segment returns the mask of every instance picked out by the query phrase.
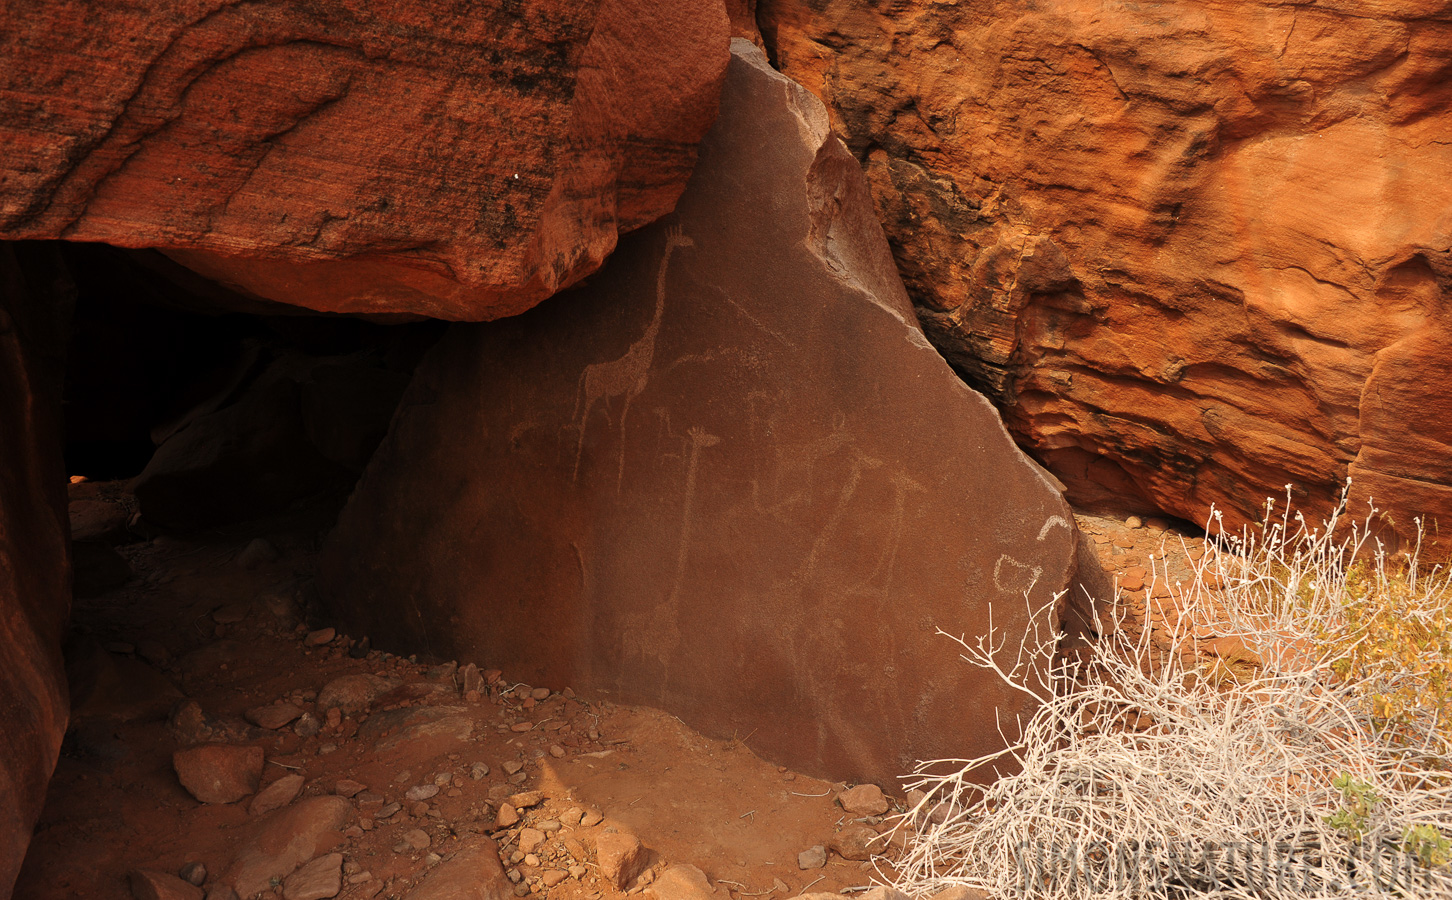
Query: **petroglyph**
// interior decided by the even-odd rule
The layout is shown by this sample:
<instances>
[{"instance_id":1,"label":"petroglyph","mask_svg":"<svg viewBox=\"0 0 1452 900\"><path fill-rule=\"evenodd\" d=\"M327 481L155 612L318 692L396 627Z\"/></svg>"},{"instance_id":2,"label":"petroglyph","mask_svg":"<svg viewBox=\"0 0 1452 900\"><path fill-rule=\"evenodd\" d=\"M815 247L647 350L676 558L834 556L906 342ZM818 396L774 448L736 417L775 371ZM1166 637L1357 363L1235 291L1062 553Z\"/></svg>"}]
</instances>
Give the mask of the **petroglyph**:
<instances>
[{"instance_id":1,"label":"petroglyph","mask_svg":"<svg viewBox=\"0 0 1452 900\"><path fill-rule=\"evenodd\" d=\"M699 426L692 426L686 431L689 445L682 505L680 533L674 576L670 590L648 616L630 615L626 633L626 650L641 656L653 658L662 665L662 691L669 686L670 660L684 640L680 628L680 601L686 578L692 534L694 526L701 449L719 444L722 439ZM641 636L650 636L642 641Z\"/></svg>"},{"instance_id":2,"label":"petroglyph","mask_svg":"<svg viewBox=\"0 0 1452 900\"><path fill-rule=\"evenodd\" d=\"M815 574L821 555L837 531L857 490L865 470L878 468L882 465L882 461L857 453L846 481L838 495L837 502L828 520L813 545L797 575L797 580L803 582L810 581Z\"/></svg>"},{"instance_id":3,"label":"petroglyph","mask_svg":"<svg viewBox=\"0 0 1452 900\"><path fill-rule=\"evenodd\" d=\"M994 583L999 590L1007 594L1026 595L1036 585L1043 573L1042 566L1029 566L1015 559L1008 554L1002 554L994 567Z\"/></svg>"},{"instance_id":4,"label":"petroglyph","mask_svg":"<svg viewBox=\"0 0 1452 900\"><path fill-rule=\"evenodd\" d=\"M1038 533L1037 540L1040 542L1044 541L1051 532L1054 527L1059 526L1064 528L1072 533L1072 528L1067 520L1061 516L1056 515L1049 518L1042 527Z\"/></svg>"},{"instance_id":5,"label":"petroglyph","mask_svg":"<svg viewBox=\"0 0 1452 900\"><path fill-rule=\"evenodd\" d=\"M626 426L631 403L648 385L666 300L666 279L672 257L678 248L694 246L694 241L685 235L678 225L666 230L666 239L657 278L654 314L645 331L622 356L612 360L588 365L581 376L575 416L578 430L577 450L572 477L577 482L586 431L590 415L597 402L605 402L608 423L609 401L616 397L624 397L619 427L621 443L617 476L617 491L623 481Z\"/></svg>"},{"instance_id":6,"label":"petroglyph","mask_svg":"<svg viewBox=\"0 0 1452 900\"><path fill-rule=\"evenodd\" d=\"M894 472L891 476L894 491L893 508L890 517L889 533L884 545L884 551L867 583L882 578L881 594L885 597L891 597L893 571L896 559L903 537L908 510L908 497L914 493L925 493L926 489L903 472Z\"/></svg>"}]
</instances>

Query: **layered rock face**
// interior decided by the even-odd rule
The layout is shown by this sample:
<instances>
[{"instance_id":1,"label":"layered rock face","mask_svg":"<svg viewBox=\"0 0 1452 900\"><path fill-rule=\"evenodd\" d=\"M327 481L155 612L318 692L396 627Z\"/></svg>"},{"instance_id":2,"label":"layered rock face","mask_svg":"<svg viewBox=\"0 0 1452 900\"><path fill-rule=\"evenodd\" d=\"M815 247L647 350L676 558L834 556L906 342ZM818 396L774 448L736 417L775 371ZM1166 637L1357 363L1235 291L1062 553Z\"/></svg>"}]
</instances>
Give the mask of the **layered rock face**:
<instances>
[{"instance_id":1,"label":"layered rock face","mask_svg":"<svg viewBox=\"0 0 1452 900\"><path fill-rule=\"evenodd\" d=\"M857 163L835 136L817 99L771 69L753 45L737 39L718 120L676 214L630 237L592 282L516 319L479 326L456 326L421 364L386 437L325 548L319 583L326 603L350 632L384 645L494 664L529 683L580 688L660 706L708 732L745 735L762 754L803 769L847 778L894 779L918 759L975 754L1002 747L997 722L1011 722L1023 699L958 658L959 647L934 629L973 639L993 622L1011 635L1055 636L1053 600L1074 575L1075 532L1069 510L1049 477L1015 447L986 399L964 386L922 336L892 262Z\"/></svg>"},{"instance_id":2,"label":"layered rock face","mask_svg":"<svg viewBox=\"0 0 1452 900\"><path fill-rule=\"evenodd\" d=\"M0 243L0 649L0 834L0 897L9 897L42 805L67 723L66 688L60 648L69 609L70 593L65 475L61 462L61 404L64 348L73 290L54 246Z\"/></svg>"},{"instance_id":3,"label":"layered rock face","mask_svg":"<svg viewBox=\"0 0 1452 900\"><path fill-rule=\"evenodd\" d=\"M23 0L6 10L0 41L0 238L59 238L163 249L191 269L266 299L327 311L414 314L480 321L519 312L596 269L618 236L671 210L695 161L695 145L713 119L727 56L728 16L719 0L658 4L635 0L538 1L439 8L406 2L324 5L283 0L241 5L213 0L119 5Z\"/></svg>"},{"instance_id":4,"label":"layered rock face","mask_svg":"<svg viewBox=\"0 0 1452 900\"><path fill-rule=\"evenodd\" d=\"M1348 474L1407 534L1413 512L1428 513L1452 530L1452 398L1445 386L1452 265L1452 3L1428 0L1317 3L1032 3L1022 0L975 3L760 0L757 20L779 67L826 99L837 126L866 167L895 255L929 336L961 372L1000 403L1012 432L1083 501L1161 510L1203 523L1212 503L1239 524L1291 484L1298 504L1328 510Z\"/></svg>"}]
</instances>

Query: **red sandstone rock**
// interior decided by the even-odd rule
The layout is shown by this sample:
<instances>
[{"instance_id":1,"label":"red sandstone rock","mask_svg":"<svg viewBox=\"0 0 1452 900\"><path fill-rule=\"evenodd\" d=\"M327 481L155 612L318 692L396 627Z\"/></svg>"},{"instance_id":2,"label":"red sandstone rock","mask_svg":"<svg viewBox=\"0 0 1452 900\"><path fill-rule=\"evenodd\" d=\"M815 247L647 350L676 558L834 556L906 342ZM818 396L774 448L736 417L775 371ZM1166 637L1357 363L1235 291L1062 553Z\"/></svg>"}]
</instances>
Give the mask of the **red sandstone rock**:
<instances>
[{"instance_id":1,"label":"red sandstone rock","mask_svg":"<svg viewBox=\"0 0 1452 900\"><path fill-rule=\"evenodd\" d=\"M0 238L63 238L160 249L196 271L257 297L328 311L412 313L472 321L520 312L595 269L615 245L617 233L640 226L671 210L695 161L695 145L713 118L727 54L728 18L719 0L661 4L642 0L537 1L440 9L397 0L340 6L284 0L238 5L209 0L103 7L75 0L23 0L6 11L0 44Z\"/></svg>"},{"instance_id":2,"label":"red sandstone rock","mask_svg":"<svg viewBox=\"0 0 1452 900\"><path fill-rule=\"evenodd\" d=\"M200 802L222 804L234 802L258 790L264 763L264 752L260 747L216 744L206 744L176 751L173 756L174 769L183 787Z\"/></svg>"},{"instance_id":3,"label":"red sandstone rock","mask_svg":"<svg viewBox=\"0 0 1452 900\"><path fill-rule=\"evenodd\" d=\"M283 900L324 900L337 896L342 887L342 873L343 855L339 853L332 853L313 860L301 867L283 881Z\"/></svg>"},{"instance_id":4,"label":"red sandstone rock","mask_svg":"<svg viewBox=\"0 0 1452 900\"><path fill-rule=\"evenodd\" d=\"M875 855L884 854L889 844L873 829L864 824L851 822L829 840L828 849L847 860L864 861Z\"/></svg>"},{"instance_id":5,"label":"red sandstone rock","mask_svg":"<svg viewBox=\"0 0 1452 900\"><path fill-rule=\"evenodd\" d=\"M305 782L304 776L288 773L257 793L248 806L249 815L260 816L289 805L300 794Z\"/></svg>"},{"instance_id":6,"label":"red sandstone rock","mask_svg":"<svg viewBox=\"0 0 1452 900\"><path fill-rule=\"evenodd\" d=\"M597 862L601 877L608 883L620 890L626 890L640 873L647 861L646 852L639 839L633 834L607 831L596 838L596 850Z\"/></svg>"},{"instance_id":7,"label":"red sandstone rock","mask_svg":"<svg viewBox=\"0 0 1452 900\"><path fill-rule=\"evenodd\" d=\"M191 884L172 874L148 870L137 869L131 872L128 878L132 896L137 900L203 900L204 894L201 888Z\"/></svg>"},{"instance_id":8,"label":"red sandstone rock","mask_svg":"<svg viewBox=\"0 0 1452 900\"><path fill-rule=\"evenodd\" d=\"M61 397L66 327L73 295L55 248L21 243L0 245L0 897L8 897L22 861L56 761L67 722L67 700L60 649L70 603L68 559L66 479L61 460Z\"/></svg>"},{"instance_id":9,"label":"red sandstone rock","mask_svg":"<svg viewBox=\"0 0 1452 900\"><path fill-rule=\"evenodd\" d=\"M615 698L661 706L709 733L749 735L758 753L809 771L887 783L918 760L1001 750L995 712L1009 722L1024 701L958 658L958 646L932 630L981 634L992 602L997 626L1013 631L1068 584L1074 568L1073 518L1049 478L1014 447L992 407L955 377L914 323L855 160L829 132L822 106L738 40L719 119L676 215L632 237L591 283L515 320L452 329L421 366L390 431L327 543L319 581L331 616L345 631L443 656L487 658L526 683L609 689Z\"/></svg>"},{"instance_id":10,"label":"red sandstone rock","mask_svg":"<svg viewBox=\"0 0 1452 900\"><path fill-rule=\"evenodd\" d=\"M493 841L481 838L479 846L462 850L434 868L415 889L405 895L405 900L505 900L514 896L513 886L506 877L499 861L497 848Z\"/></svg>"},{"instance_id":11,"label":"red sandstone rock","mask_svg":"<svg viewBox=\"0 0 1452 900\"><path fill-rule=\"evenodd\" d=\"M1433 0L1299 4L1268 0L1218 7L1182 0L1144 6L1121 2L954 4L915 0L883 6L844 0L761 0L757 20L782 69L826 99L841 133L866 164L885 227L928 334L958 368L1002 406L1011 431L1083 501L1162 510L1202 523L1213 503L1238 525L1292 483L1296 501L1318 513L1329 509L1349 473L1356 493L1390 505L1404 534L1418 509L1452 527L1452 401L1442 384L1449 343L1446 297L1452 285L1452 142L1452 9Z\"/></svg>"},{"instance_id":12,"label":"red sandstone rock","mask_svg":"<svg viewBox=\"0 0 1452 900\"><path fill-rule=\"evenodd\" d=\"M341 830L354 817L354 809L347 799L334 796L318 796L303 799L263 820L250 837L240 846L234 859L221 878L221 882L232 885L241 897L249 898L268 888L274 879L282 880L309 861L332 850L342 839Z\"/></svg>"}]
</instances>

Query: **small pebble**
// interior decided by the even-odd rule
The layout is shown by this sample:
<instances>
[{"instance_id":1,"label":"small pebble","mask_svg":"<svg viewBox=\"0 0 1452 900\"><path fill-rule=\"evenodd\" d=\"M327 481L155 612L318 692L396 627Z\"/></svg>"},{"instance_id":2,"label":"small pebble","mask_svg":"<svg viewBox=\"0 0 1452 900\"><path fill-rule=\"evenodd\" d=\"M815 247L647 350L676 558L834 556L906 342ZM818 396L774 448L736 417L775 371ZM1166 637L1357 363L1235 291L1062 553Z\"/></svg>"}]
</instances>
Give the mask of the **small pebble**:
<instances>
[{"instance_id":1,"label":"small pebble","mask_svg":"<svg viewBox=\"0 0 1452 900\"><path fill-rule=\"evenodd\" d=\"M427 785L418 785L411 788L405 794L406 799L413 801L420 801L430 799L439 793L439 786L432 784Z\"/></svg>"},{"instance_id":2,"label":"small pebble","mask_svg":"<svg viewBox=\"0 0 1452 900\"><path fill-rule=\"evenodd\" d=\"M509 804L518 809L525 809L533 807L543 802L544 796L541 791L528 791L518 793L511 795L508 799Z\"/></svg>"}]
</instances>

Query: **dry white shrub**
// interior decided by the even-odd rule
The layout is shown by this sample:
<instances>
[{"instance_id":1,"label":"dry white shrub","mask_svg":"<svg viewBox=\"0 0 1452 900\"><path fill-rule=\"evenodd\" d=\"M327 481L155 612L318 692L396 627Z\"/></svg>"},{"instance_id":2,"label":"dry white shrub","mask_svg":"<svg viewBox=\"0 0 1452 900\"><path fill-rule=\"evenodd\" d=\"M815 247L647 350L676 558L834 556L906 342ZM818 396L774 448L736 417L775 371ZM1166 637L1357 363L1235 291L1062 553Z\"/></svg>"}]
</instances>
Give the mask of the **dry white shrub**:
<instances>
[{"instance_id":1,"label":"dry white shrub","mask_svg":"<svg viewBox=\"0 0 1452 900\"><path fill-rule=\"evenodd\" d=\"M1371 714L1366 699L1386 691L1387 672L1346 665L1359 641L1327 642L1327 635L1354 634L1356 604L1348 600L1347 579L1358 553L1386 569L1362 523L1340 538L1335 520L1316 529L1283 515L1255 534L1217 542L1194 567L1193 583L1180 585L1156 628L1109 628L1078 662L1049 668L1053 648L1046 640L1005 641L1002 634L963 644L966 659L1036 697L1041 705L1008 751L993 758L926 762L906 784L927 794L904 818L919 825L892 882L909 895L925 896L955 884L980 889L995 897L1134 898L1451 897L1452 784L1436 710L1401 710L1396 729ZM1212 665L1195 650L1197 643L1216 638L1223 655Z\"/></svg>"}]
</instances>

